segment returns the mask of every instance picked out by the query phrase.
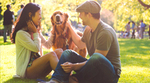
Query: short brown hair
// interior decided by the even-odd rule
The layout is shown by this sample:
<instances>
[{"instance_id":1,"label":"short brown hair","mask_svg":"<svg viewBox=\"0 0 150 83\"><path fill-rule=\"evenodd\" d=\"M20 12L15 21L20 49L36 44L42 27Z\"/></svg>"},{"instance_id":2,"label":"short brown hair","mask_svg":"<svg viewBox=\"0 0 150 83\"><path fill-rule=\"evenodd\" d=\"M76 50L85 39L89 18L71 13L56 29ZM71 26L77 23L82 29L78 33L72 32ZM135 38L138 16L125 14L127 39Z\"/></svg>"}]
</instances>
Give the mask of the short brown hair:
<instances>
[{"instance_id":1,"label":"short brown hair","mask_svg":"<svg viewBox=\"0 0 150 83\"><path fill-rule=\"evenodd\" d=\"M94 18L96 19L100 19L100 13L91 13ZM85 14L88 14L88 12L85 12Z\"/></svg>"}]
</instances>

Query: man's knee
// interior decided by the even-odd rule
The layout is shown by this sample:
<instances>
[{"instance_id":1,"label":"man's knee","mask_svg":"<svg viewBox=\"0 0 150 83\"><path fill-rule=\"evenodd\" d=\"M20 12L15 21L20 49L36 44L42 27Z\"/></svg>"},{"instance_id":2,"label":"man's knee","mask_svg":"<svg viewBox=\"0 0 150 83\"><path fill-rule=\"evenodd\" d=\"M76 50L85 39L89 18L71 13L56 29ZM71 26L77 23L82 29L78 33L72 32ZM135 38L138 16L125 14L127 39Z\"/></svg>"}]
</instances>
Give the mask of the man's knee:
<instances>
[{"instance_id":1,"label":"man's knee","mask_svg":"<svg viewBox=\"0 0 150 83\"><path fill-rule=\"evenodd\" d=\"M106 58L104 55L103 55L99 53L94 53L91 57L90 59L95 62L99 61L102 62L107 59Z\"/></svg>"},{"instance_id":2,"label":"man's knee","mask_svg":"<svg viewBox=\"0 0 150 83\"><path fill-rule=\"evenodd\" d=\"M70 50L67 50L63 51L61 58L62 57L69 57L71 55L72 51Z\"/></svg>"},{"instance_id":3,"label":"man's knee","mask_svg":"<svg viewBox=\"0 0 150 83\"><path fill-rule=\"evenodd\" d=\"M105 57L105 56L99 53L94 53L91 57L91 58L96 59L101 59Z\"/></svg>"}]
</instances>

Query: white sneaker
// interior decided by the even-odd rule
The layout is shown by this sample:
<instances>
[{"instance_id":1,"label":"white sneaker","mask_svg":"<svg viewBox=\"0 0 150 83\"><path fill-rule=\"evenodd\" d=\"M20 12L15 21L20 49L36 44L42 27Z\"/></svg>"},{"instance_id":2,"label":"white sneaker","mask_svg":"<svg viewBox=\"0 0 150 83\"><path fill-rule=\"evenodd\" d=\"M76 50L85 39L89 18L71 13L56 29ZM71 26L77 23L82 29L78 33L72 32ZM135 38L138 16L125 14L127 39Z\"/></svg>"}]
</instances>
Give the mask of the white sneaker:
<instances>
[{"instance_id":1,"label":"white sneaker","mask_svg":"<svg viewBox=\"0 0 150 83\"><path fill-rule=\"evenodd\" d=\"M47 82L37 82L40 83L61 83L56 80L52 80L54 79L51 80Z\"/></svg>"},{"instance_id":2,"label":"white sneaker","mask_svg":"<svg viewBox=\"0 0 150 83\"><path fill-rule=\"evenodd\" d=\"M13 78L22 78L18 75L13 75Z\"/></svg>"}]
</instances>

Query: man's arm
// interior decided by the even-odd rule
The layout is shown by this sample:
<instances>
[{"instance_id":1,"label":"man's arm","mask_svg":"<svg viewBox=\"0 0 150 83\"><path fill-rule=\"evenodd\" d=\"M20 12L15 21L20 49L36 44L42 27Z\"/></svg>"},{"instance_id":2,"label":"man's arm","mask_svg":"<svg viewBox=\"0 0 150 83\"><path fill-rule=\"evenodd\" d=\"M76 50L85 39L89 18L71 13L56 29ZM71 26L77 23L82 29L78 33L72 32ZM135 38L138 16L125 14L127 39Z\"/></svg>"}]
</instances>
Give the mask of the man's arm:
<instances>
[{"instance_id":1,"label":"man's arm","mask_svg":"<svg viewBox=\"0 0 150 83\"><path fill-rule=\"evenodd\" d=\"M105 56L106 58L106 56L108 52L109 51L97 50L96 48L95 53L99 53Z\"/></svg>"},{"instance_id":2,"label":"man's arm","mask_svg":"<svg viewBox=\"0 0 150 83\"><path fill-rule=\"evenodd\" d=\"M85 43L81 41L81 37L76 33L72 26L70 22L67 22L67 26L68 26L71 32L72 38L74 42L77 46L80 50L81 49L85 47L86 47Z\"/></svg>"}]
</instances>

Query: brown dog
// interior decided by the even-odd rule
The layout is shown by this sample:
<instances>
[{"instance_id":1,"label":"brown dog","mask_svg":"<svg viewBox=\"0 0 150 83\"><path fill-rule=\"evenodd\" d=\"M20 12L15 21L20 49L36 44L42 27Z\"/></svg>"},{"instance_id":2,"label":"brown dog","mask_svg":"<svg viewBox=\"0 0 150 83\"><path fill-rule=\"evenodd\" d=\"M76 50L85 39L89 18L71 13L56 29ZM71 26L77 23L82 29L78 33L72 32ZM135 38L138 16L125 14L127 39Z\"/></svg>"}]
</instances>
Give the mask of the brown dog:
<instances>
[{"instance_id":1,"label":"brown dog","mask_svg":"<svg viewBox=\"0 0 150 83\"><path fill-rule=\"evenodd\" d=\"M78 49L76 45L73 43L70 31L68 27L66 27L66 23L68 20L68 16L69 18L68 14L60 11L55 11L51 17L51 22L53 27L52 27L54 31L54 36L52 49L54 50L58 48L62 48L63 50L70 49L74 50L79 53L82 57L85 57L86 55L86 48L82 49ZM81 32L79 35L82 36Z\"/></svg>"}]
</instances>

